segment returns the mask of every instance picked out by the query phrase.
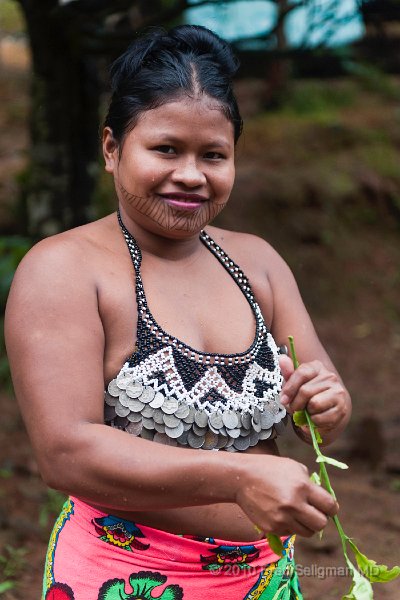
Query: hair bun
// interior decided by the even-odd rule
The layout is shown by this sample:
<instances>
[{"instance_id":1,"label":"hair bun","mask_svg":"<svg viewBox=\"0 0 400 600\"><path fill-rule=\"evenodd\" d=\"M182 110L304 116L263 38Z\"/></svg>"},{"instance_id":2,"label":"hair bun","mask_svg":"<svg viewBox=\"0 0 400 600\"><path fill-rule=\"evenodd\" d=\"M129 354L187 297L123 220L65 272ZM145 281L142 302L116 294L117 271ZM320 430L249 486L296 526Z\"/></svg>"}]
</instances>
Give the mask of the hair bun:
<instances>
[{"instance_id":1,"label":"hair bun","mask_svg":"<svg viewBox=\"0 0 400 600\"><path fill-rule=\"evenodd\" d=\"M192 51L196 56L207 55L212 57L215 63L218 63L220 67L229 78L233 77L239 68L239 62L228 43L217 35L205 27L198 25L180 25L170 30L169 35L182 47L186 47Z\"/></svg>"}]
</instances>

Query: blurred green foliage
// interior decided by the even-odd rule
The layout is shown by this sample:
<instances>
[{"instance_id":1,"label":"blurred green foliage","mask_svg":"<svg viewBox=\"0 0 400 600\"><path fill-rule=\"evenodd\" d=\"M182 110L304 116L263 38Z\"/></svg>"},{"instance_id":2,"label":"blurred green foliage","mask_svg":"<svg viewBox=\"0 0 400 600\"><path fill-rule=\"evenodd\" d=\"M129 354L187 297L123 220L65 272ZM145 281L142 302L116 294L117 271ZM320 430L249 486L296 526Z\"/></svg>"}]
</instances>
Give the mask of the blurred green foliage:
<instances>
[{"instance_id":1,"label":"blurred green foliage","mask_svg":"<svg viewBox=\"0 0 400 600\"><path fill-rule=\"evenodd\" d=\"M9 291L15 271L20 261L31 246L31 241L26 238L15 236L2 236L0 239L0 307L1 311L0 326L0 385L10 389L11 385L11 381L8 363L5 350L4 337L4 312Z\"/></svg>"},{"instance_id":2,"label":"blurred green foliage","mask_svg":"<svg viewBox=\"0 0 400 600\"><path fill-rule=\"evenodd\" d=\"M23 19L19 5L15 0L0 0L0 33L13 34L19 33L24 30L24 24Z\"/></svg>"}]
</instances>

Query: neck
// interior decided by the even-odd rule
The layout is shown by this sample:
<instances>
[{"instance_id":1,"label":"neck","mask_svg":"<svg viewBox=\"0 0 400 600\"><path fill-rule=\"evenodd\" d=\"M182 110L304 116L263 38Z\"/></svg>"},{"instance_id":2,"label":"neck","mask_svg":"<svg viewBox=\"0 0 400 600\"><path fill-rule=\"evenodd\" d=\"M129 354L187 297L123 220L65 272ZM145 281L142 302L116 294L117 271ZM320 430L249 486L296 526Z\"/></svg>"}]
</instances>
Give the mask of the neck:
<instances>
[{"instance_id":1,"label":"neck","mask_svg":"<svg viewBox=\"0 0 400 600\"><path fill-rule=\"evenodd\" d=\"M143 254L149 254L168 261L179 261L189 258L198 252L202 245L199 236L200 232L191 233L185 232L176 232L176 238L173 231L170 237L164 236L142 227L137 221L128 216L123 207L119 205L119 210L122 221L125 227L134 238Z\"/></svg>"}]
</instances>

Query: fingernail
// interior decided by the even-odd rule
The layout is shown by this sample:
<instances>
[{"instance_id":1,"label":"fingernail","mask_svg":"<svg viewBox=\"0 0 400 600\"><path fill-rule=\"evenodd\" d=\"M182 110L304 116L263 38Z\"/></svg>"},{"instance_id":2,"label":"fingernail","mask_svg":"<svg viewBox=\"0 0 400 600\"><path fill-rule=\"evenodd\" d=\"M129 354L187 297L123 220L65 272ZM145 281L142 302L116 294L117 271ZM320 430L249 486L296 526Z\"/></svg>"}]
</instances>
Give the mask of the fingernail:
<instances>
[{"instance_id":1,"label":"fingernail","mask_svg":"<svg viewBox=\"0 0 400 600\"><path fill-rule=\"evenodd\" d=\"M281 404L283 404L285 406L289 404L289 399L287 395L286 394L282 394L284 395L281 395L280 400Z\"/></svg>"}]
</instances>

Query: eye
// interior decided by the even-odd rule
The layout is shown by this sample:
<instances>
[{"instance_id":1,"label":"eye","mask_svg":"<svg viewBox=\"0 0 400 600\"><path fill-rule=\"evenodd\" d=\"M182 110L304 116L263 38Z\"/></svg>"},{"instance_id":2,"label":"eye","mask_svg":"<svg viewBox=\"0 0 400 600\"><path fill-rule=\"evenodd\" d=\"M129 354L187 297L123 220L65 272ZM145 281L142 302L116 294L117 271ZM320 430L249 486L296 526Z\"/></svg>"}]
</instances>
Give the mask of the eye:
<instances>
[{"instance_id":1,"label":"eye","mask_svg":"<svg viewBox=\"0 0 400 600\"><path fill-rule=\"evenodd\" d=\"M225 157L224 155L218 152L214 151L209 151L211 152L207 152L204 156L206 159L215 160L224 159Z\"/></svg>"},{"instance_id":2,"label":"eye","mask_svg":"<svg viewBox=\"0 0 400 600\"><path fill-rule=\"evenodd\" d=\"M155 147L155 150L163 154L175 154L176 152L175 148L169 145L160 145Z\"/></svg>"}]
</instances>

